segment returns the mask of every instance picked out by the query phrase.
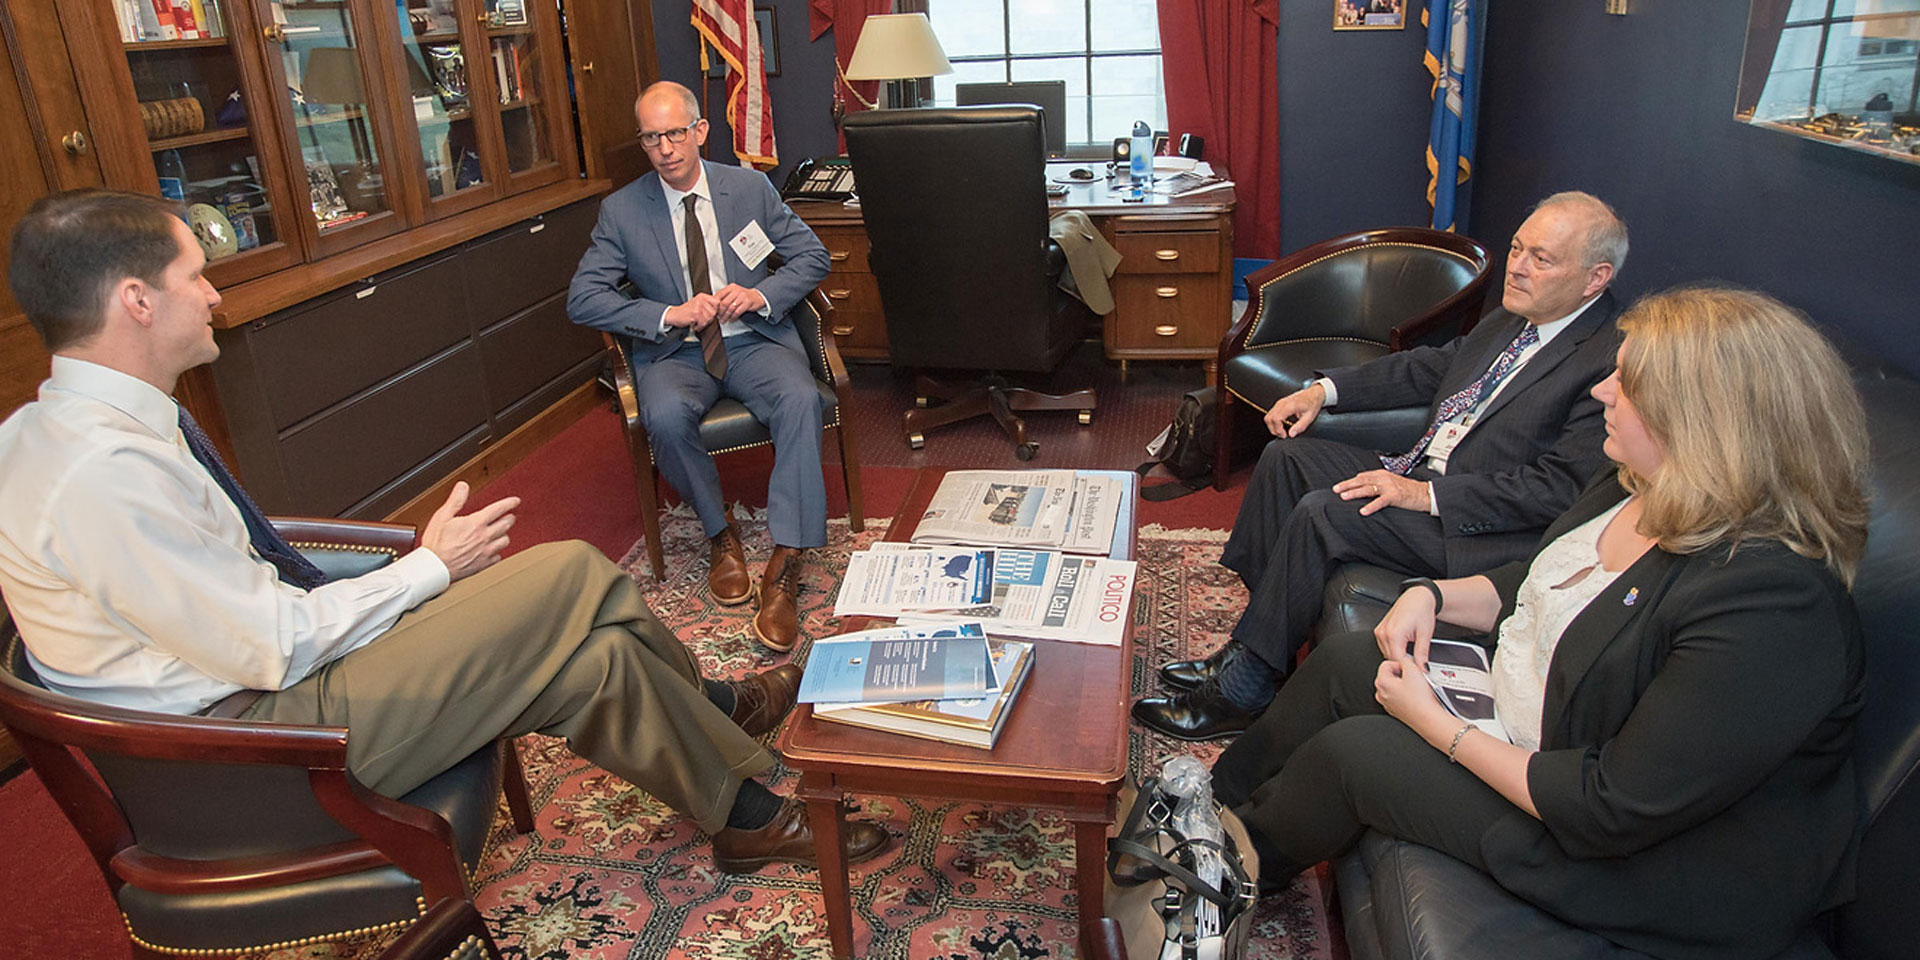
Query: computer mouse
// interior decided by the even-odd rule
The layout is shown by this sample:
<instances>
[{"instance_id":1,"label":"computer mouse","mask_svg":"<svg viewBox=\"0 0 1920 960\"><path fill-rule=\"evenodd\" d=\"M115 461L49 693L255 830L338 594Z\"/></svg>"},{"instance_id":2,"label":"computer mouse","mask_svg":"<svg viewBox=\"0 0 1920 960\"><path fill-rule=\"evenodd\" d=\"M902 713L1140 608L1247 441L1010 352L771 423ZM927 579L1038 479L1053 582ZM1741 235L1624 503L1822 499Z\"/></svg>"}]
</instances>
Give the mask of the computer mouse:
<instances>
[{"instance_id":1,"label":"computer mouse","mask_svg":"<svg viewBox=\"0 0 1920 960\"><path fill-rule=\"evenodd\" d=\"M1085 181L1089 181L1094 179L1094 174L1090 169L1084 168L1075 168L1070 170L1068 175L1071 179Z\"/></svg>"}]
</instances>

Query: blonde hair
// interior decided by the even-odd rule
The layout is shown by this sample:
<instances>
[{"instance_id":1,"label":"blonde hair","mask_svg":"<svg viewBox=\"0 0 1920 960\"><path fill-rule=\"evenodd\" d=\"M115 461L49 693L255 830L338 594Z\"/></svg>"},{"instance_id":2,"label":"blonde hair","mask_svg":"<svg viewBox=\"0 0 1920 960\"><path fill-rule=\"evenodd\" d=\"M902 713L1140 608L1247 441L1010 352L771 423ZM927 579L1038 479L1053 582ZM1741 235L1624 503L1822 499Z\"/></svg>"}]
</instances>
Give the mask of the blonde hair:
<instances>
[{"instance_id":1,"label":"blonde hair","mask_svg":"<svg viewBox=\"0 0 1920 960\"><path fill-rule=\"evenodd\" d=\"M1619 368L1621 387L1666 455L1656 475L1644 478L1621 466L1622 484L1644 500L1641 530L1670 552L1691 553L1723 541L1734 547L1751 540L1776 540L1803 556L1823 561L1850 587L1864 547L1869 508L1865 485L1868 443L1861 402L1837 353L1800 313L1761 293L1733 289L1691 288L1650 295L1621 316L1618 324L1625 337Z\"/></svg>"}]
</instances>

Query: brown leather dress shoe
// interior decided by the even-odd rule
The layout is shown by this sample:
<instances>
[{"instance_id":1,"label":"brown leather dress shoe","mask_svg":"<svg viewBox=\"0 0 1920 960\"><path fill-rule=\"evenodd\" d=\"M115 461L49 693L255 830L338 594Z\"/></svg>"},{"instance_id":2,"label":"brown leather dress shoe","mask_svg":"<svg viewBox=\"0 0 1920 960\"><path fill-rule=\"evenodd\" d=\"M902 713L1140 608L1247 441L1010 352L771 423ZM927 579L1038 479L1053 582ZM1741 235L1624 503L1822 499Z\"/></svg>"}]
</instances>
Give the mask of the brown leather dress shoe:
<instances>
[{"instance_id":1,"label":"brown leather dress shoe","mask_svg":"<svg viewBox=\"0 0 1920 960\"><path fill-rule=\"evenodd\" d=\"M759 590L759 609L752 623L754 634L765 646L777 652L790 651L798 641L797 602L802 550L776 545L761 579Z\"/></svg>"},{"instance_id":2,"label":"brown leather dress shoe","mask_svg":"<svg viewBox=\"0 0 1920 960\"><path fill-rule=\"evenodd\" d=\"M771 862L788 862L807 867L818 867L814 841L804 802L789 797L770 824L757 830L725 828L712 836L716 866L730 874L752 873ZM842 834L848 863L858 863L878 855L891 843L884 829L869 821L849 820L842 823Z\"/></svg>"},{"instance_id":3,"label":"brown leather dress shoe","mask_svg":"<svg viewBox=\"0 0 1920 960\"><path fill-rule=\"evenodd\" d=\"M731 606L743 603L753 596L753 588L740 537L729 509L727 527L711 539L708 585L711 594L718 603Z\"/></svg>"},{"instance_id":4,"label":"brown leather dress shoe","mask_svg":"<svg viewBox=\"0 0 1920 960\"><path fill-rule=\"evenodd\" d=\"M803 671L795 664L787 664L729 684L735 695L735 705L730 718L750 736L757 738L777 728L794 706Z\"/></svg>"}]
</instances>

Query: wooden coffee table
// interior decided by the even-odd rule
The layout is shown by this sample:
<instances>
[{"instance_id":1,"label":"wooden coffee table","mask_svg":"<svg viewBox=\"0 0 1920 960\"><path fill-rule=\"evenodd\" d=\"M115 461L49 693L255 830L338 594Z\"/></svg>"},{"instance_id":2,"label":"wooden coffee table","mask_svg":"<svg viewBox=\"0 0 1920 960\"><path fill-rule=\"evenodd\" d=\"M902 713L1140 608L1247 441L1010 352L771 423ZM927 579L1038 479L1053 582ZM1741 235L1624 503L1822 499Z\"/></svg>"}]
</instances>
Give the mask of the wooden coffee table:
<instances>
[{"instance_id":1,"label":"wooden coffee table","mask_svg":"<svg viewBox=\"0 0 1920 960\"><path fill-rule=\"evenodd\" d=\"M1036 641L1034 667L995 746L991 751L815 720L809 705L800 704L786 723L777 745L787 765L801 774L796 794L806 801L819 855L819 869L833 955L849 959L853 940L850 886L841 827L846 794L855 793L965 801L1056 810L1074 824L1079 927L1084 950L1104 912L1103 891L1106 831L1115 819L1118 791L1127 772L1129 668L1132 658L1131 610L1126 638L1118 648L1054 641ZM947 468L923 468L890 529L888 540L908 540ZM1137 483L1128 489L1124 540L1116 540L1113 557L1129 560L1134 554ZM847 629L862 629L870 624L856 619Z\"/></svg>"}]
</instances>

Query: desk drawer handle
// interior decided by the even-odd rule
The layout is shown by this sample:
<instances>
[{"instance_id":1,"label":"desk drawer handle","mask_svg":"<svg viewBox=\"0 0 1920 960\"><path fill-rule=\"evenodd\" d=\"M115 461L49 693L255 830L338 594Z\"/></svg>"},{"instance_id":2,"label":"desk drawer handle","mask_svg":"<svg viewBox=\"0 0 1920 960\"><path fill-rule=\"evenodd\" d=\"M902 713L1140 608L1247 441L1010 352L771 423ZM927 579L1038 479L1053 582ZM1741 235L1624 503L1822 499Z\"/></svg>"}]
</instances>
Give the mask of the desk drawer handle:
<instances>
[{"instance_id":1,"label":"desk drawer handle","mask_svg":"<svg viewBox=\"0 0 1920 960\"><path fill-rule=\"evenodd\" d=\"M850 298L852 290L844 288L827 290L826 295L831 300L846 300Z\"/></svg>"},{"instance_id":2,"label":"desk drawer handle","mask_svg":"<svg viewBox=\"0 0 1920 960\"><path fill-rule=\"evenodd\" d=\"M1166 337L1170 337L1175 336L1178 332L1178 327L1175 325L1159 325L1154 328L1154 333L1159 336Z\"/></svg>"},{"instance_id":3,"label":"desk drawer handle","mask_svg":"<svg viewBox=\"0 0 1920 960\"><path fill-rule=\"evenodd\" d=\"M850 259L850 251L829 251L830 262L842 262Z\"/></svg>"},{"instance_id":4,"label":"desk drawer handle","mask_svg":"<svg viewBox=\"0 0 1920 960\"><path fill-rule=\"evenodd\" d=\"M1180 289L1176 286L1162 286L1155 289L1155 295L1160 298L1174 298L1178 296Z\"/></svg>"},{"instance_id":5,"label":"desk drawer handle","mask_svg":"<svg viewBox=\"0 0 1920 960\"><path fill-rule=\"evenodd\" d=\"M851 336L855 331L854 325L834 325L831 330L836 337L842 337Z\"/></svg>"},{"instance_id":6,"label":"desk drawer handle","mask_svg":"<svg viewBox=\"0 0 1920 960\"><path fill-rule=\"evenodd\" d=\"M1164 261L1174 261L1178 260L1180 256L1180 252L1175 249L1161 249L1156 251L1154 255L1157 260Z\"/></svg>"}]
</instances>

